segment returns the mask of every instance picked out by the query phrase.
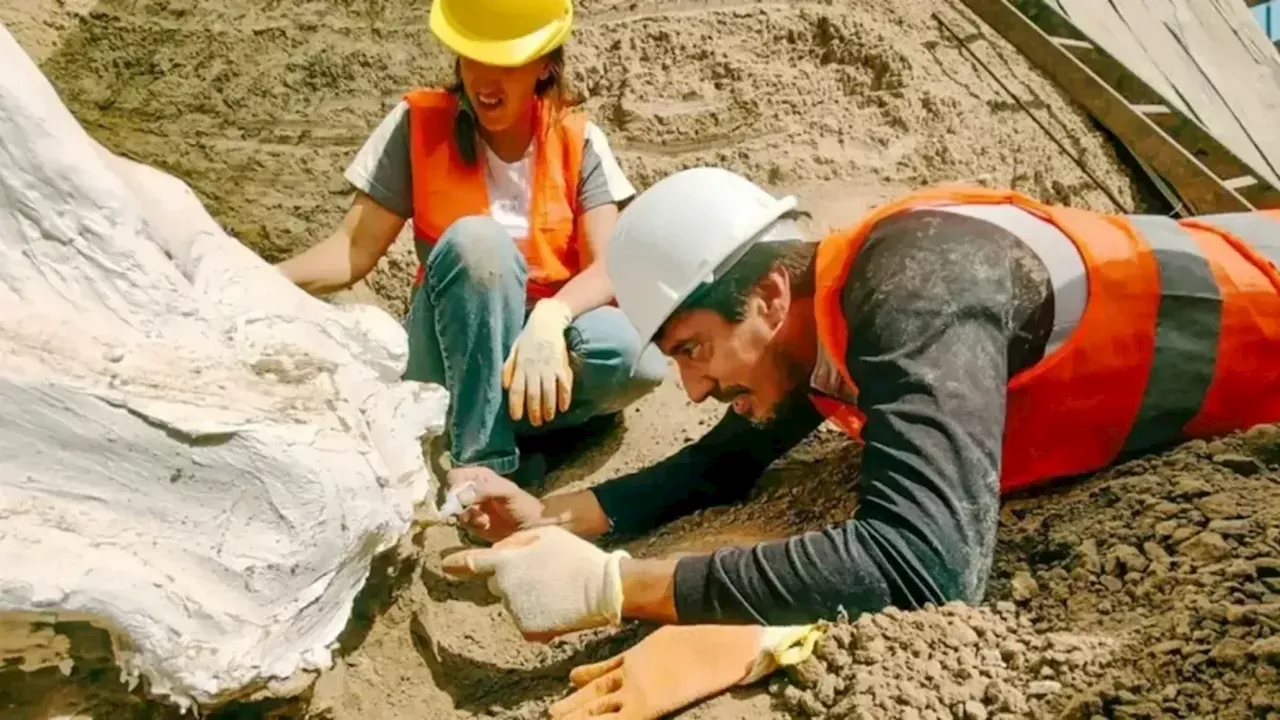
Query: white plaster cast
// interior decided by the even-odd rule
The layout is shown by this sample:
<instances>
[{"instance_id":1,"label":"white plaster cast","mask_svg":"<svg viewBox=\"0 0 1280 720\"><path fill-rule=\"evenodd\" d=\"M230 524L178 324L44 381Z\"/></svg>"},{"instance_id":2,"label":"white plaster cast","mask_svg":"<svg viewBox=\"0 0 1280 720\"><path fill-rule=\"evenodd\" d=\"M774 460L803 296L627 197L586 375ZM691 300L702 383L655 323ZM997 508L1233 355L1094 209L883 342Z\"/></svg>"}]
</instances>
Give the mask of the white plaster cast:
<instances>
[{"instance_id":1,"label":"white plaster cast","mask_svg":"<svg viewBox=\"0 0 1280 720\"><path fill-rule=\"evenodd\" d=\"M308 296L220 229L185 183L154 169L114 156L89 138L6 29L0 26L0 451L0 617L89 618L113 632L126 682L145 675L153 692L183 705L221 701L268 681L326 667L375 554L392 546L409 530L415 514L433 520L436 482L423 462L419 441L442 432L448 396L439 386L399 381L408 356L405 333L391 317L373 307L337 307Z\"/></svg>"}]
</instances>

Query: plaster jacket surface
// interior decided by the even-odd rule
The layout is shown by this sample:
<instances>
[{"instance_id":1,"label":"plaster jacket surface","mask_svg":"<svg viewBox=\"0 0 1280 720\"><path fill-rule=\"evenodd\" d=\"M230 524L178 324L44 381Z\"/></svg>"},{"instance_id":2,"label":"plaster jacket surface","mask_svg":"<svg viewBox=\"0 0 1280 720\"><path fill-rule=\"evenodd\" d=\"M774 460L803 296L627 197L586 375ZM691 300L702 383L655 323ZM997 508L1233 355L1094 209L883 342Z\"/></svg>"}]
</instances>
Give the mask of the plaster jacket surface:
<instances>
[{"instance_id":1,"label":"plaster jacket surface","mask_svg":"<svg viewBox=\"0 0 1280 720\"><path fill-rule=\"evenodd\" d=\"M433 520L436 483L422 459L420 441L442 431L448 396L439 386L400 381L408 354L405 334L394 318L371 306L333 306L304 294L217 225L185 183L154 169L112 155L89 138L7 30L0 26L0 287L0 615L94 618L120 638L119 661L128 679L146 676L154 693L183 703L216 701L273 678L330 665L330 648L345 624L375 554L394 545L409 529L416 513Z\"/></svg>"}]
</instances>

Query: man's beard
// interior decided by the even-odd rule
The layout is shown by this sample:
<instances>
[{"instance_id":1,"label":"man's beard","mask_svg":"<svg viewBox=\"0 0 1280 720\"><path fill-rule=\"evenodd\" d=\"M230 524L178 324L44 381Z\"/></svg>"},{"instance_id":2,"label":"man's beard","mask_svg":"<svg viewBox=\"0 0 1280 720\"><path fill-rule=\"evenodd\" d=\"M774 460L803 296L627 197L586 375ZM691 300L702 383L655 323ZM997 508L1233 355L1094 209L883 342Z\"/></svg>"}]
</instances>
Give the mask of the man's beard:
<instances>
[{"instance_id":1,"label":"man's beard","mask_svg":"<svg viewBox=\"0 0 1280 720\"><path fill-rule=\"evenodd\" d=\"M780 400L771 408L761 416L743 416L753 427L763 430L770 428L780 416L787 416L793 414L783 408L789 408L798 402L809 402L808 377L813 371L783 352L771 350L765 362L769 362L783 379L786 388ZM713 397L722 402L731 403L737 396L750 392L743 386L731 386L722 390L718 388L713 393Z\"/></svg>"}]
</instances>

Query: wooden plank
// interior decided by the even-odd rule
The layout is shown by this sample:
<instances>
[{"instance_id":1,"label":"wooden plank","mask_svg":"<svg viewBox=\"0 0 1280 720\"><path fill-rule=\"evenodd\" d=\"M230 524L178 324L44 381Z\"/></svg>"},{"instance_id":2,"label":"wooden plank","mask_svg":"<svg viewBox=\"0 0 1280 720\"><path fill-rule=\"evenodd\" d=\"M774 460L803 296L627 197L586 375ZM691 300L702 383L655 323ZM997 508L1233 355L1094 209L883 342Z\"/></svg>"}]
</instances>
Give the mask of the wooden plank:
<instances>
[{"instance_id":1,"label":"wooden plank","mask_svg":"<svg viewBox=\"0 0 1280 720\"><path fill-rule=\"evenodd\" d=\"M1257 177L1250 167L1228 152L1224 151L1221 144L1203 127L1181 114L1170 113L1146 116L1172 138L1176 138L1179 144L1217 177L1224 180L1245 176ZM1280 208L1280 192L1267 182L1263 182L1258 186L1239 190L1240 195L1255 207Z\"/></svg>"},{"instance_id":2,"label":"wooden plank","mask_svg":"<svg viewBox=\"0 0 1280 720\"><path fill-rule=\"evenodd\" d=\"M1127 101L1072 54L1057 46L1045 31L1006 0L964 0L965 4L989 25L1012 43L1042 71L1054 80L1172 185L1188 205L1197 213L1223 212L1247 210L1251 207L1239 193L1227 187L1196 158L1161 129L1133 109ZM1066 28L1052 28L1052 36L1073 37L1081 33L1059 16ZM1041 5L1042 17L1048 14L1057 15L1053 10Z\"/></svg>"},{"instance_id":3,"label":"wooden plank","mask_svg":"<svg viewBox=\"0 0 1280 720\"><path fill-rule=\"evenodd\" d=\"M1058 5L1066 9L1068 21L1163 98L1163 102L1183 112L1268 183L1280 186L1280 124L1274 119L1280 116L1280 59L1247 8L1232 0L1062 0Z\"/></svg>"},{"instance_id":4,"label":"wooden plank","mask_svg":"<svg viewBox=\"0 0 1280 720\"><path fill-rule=\"evenodd\" d=\"M1271 97L1280 103L1280 88L1266 88L1267 82L1257 74L1263 70L1253 58L1212 0L1112 0L1137 39L1136 46L1146 53L1185 105L1185 111L1241 160L1273 184L1280 184L1280 177L1270 156L1280 162L1280 133L1275 132L1278 107L1269 113L1261 109L1259 103ZM1243 14L1247 12L1232 0L1229 11Z\"/></svg>"},{"instance_id":5,"label":"wooden plank","mask_svg":"<svg viewBox=\"0 0 1280 720\"><path fill-rule=\"evenodd\" d=\"M1087 51L1073 51L1073 55L1080 60L1096 75L1132 104L1145 105L1166 104L1163 96L1131 72L1113 56L1105 50L1095 46Z\"/></svg>"}]
</instances>

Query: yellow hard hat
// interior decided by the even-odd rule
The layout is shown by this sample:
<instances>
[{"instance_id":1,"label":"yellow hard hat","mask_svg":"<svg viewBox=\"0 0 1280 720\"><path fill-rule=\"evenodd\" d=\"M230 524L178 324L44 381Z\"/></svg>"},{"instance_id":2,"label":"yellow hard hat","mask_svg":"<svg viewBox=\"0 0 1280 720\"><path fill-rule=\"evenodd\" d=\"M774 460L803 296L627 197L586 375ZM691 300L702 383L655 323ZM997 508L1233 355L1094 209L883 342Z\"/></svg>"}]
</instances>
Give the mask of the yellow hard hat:
<instances>
[{"instance_id":1,"label":"yellow hard hat","mask_svg":"<svg viewBox=\"0 0 1280 720\"><path fill-rule=\"evenodd\" d=\"M433 0L429 24L432 31L441 42L457 54L484 64L507 67L521 66L546 54L563 44L570 34L573 16L573 0Z\"/></svg>"}]
</instances>

